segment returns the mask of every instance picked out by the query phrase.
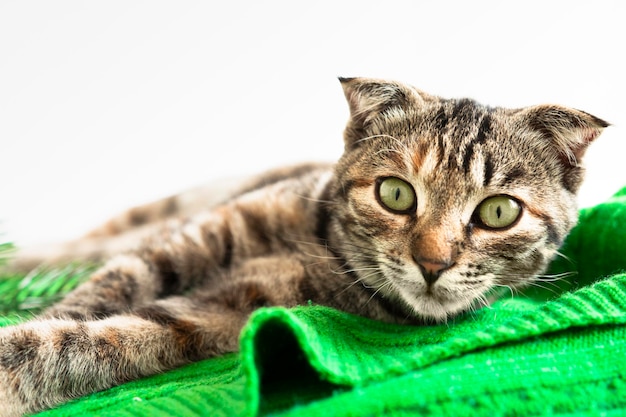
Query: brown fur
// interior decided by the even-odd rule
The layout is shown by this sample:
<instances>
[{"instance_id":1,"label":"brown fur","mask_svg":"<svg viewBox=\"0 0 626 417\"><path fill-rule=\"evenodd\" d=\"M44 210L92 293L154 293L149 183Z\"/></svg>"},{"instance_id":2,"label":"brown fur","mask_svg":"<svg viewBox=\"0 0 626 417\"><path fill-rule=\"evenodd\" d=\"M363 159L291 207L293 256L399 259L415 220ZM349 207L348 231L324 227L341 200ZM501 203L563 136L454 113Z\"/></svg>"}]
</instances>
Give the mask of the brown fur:
<instances>
[{"instance_id":1,"label":"brown fur","mask_svg":"<svg viewBox=\"0 0 626 417\"><path fill-rule=\"evenodd\" d=\"M580 161L586 147L608 124L584 112L557 106L538 106L525 109L488 108L470 100L444 100L397 82L357 78L341 80L351 113L344 135L345 153L334 167L312 164L272 172L207 205L208 210L183 213L182 198L173 197L156 204L135 209L55 254L55 262L83 255L94 259L125 251L107 262L85 283L31 322L0 330L0 403L4 404L3 415L14 416L51 407L69 399L193 361L237 350L238 333L251 311L269 305L297 306L313 302L378 320L417 324L441 321L482 305L497 288L519 288L538 280L576 219L575 194L583 177ZM521 212L504 226L489 227L479 209L494 195L512 199ZM413 205L395 210L379 190L389 177L407 184L390 197L412 196ZM99 248L107 240L118 243L130 234L123 244ZM142 225L142 232L133 236L136 225ZM18 258L13 266L27 265ZM498 218L506 207L498 205ZM157 222L156 230L145 224Z\"/></svg>"}]
</instances>

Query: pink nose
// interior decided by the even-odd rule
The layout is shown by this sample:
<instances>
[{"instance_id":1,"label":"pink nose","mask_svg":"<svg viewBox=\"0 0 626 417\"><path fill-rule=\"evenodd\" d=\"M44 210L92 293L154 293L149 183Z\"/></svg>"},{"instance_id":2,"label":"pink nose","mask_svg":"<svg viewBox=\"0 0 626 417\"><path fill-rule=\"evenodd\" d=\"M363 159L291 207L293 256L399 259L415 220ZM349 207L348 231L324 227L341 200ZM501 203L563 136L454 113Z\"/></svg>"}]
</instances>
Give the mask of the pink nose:
<instances>
[{"instance_id":1,"label":"pink nose","mask_svg":"<svg viewBox=\"0 0 626 417\"><path fill-rule=\"evenodd\" d=\"M452 266L451 262L436 261L420 259L415 260L419 267L422 273L424 280L430 285L437 281L443 271L447 269Z\"/></svg>"}]
</instances>

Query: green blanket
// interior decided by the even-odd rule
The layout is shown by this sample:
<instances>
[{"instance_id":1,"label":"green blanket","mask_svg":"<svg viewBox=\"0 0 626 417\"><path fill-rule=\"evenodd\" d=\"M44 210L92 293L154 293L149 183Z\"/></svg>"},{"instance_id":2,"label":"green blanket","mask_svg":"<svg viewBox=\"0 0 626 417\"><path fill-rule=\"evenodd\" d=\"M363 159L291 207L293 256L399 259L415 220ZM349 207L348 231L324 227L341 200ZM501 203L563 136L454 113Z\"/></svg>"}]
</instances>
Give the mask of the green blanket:
<instances>
[{"instance_id":1,"label":"green blanket","mask_svg":"<svg viewBox=\"0 0 626 417\"><path fill-rule=\"evenodd\" d=\"M383 324L326 308L311 306L292 309L272 308L259 310L250 320L241 337L241 352L193 364L180 369L101 392L38 415L42 416L201 416L236 415L326 416L427 415L465 416L554 415L562 416L585 415L610 416L626 415L626 201L625 188L606 203L581 211L580 223L571 234L550 272L566 277L557 284L546 282L526 297L505 298L491 306L440 326L416 327ZM3 323L13 322L15 316L8 312Z\"/></svg>"}]
</instances>

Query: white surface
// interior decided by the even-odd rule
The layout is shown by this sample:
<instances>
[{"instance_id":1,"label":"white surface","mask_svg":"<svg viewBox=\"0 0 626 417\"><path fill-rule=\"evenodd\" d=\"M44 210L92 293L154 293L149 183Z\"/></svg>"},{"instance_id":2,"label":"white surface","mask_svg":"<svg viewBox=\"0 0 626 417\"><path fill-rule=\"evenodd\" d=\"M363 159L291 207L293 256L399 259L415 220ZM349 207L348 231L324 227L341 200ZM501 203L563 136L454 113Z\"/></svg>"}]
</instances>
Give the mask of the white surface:
<instances>
[{"instance_id":1,"label":"white surface","mask_svg":"<svg viewBox=\"0 0 626 417\"><path fill-rule=\"evenodd\" d=\"M342 150L341 133L348 113L336 76L374 76L405 80L428 92L445 96L470 96L490 105L520 106L551 101L585 110L614 123L588 153L589 176L581 197L582 205L598 203L625 184L626 66L624 7L619 1L527 1L523 2L409 1L219 2L199 1L0 1L0 227L9 239L26 244L73 237L129 206L147 201L214 179L255 172L276 165L307 160L335 160Z\"/></svg>"}]
</instances>

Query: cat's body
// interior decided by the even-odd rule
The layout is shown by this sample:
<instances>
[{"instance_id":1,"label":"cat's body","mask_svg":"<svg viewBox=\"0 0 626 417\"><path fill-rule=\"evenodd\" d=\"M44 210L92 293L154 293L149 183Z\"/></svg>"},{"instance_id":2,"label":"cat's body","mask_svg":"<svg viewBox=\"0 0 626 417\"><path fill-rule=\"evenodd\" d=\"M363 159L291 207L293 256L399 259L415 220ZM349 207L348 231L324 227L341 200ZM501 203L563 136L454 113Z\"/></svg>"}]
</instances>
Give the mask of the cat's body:
<instances>
[{"instance_id":1,"label":"cat's body","mask_svg":"<svg viewBox=\"0 0 626 417\"><path fill-rule=\"evenodd\" d=\"M268 305L296 306L314 302L378 320L415 324L441 321L486 303L486 297L499 288L520 288L541 275L576 220L575 195L583 175L578 162L587 146L607 123L586 113L557 106L539 106L516 110L484 107L470 100L444 100L399 83L367 79L342 79L342 83L352 114L344 135L346 151L336 166L307 165L270 173L209 209L191 217L167 220L156 233L139 233L147 239L129 253L112 258L86 282L35 320L0 331L0 405L0 415L12 416L46 408L85 394L197 360L237 350L238 333L253 309ZM110 234L120 237L133 232L125 226L169 215L178 207L173 199L154 205L159 217L140 212L119 219L89 237L94 243ZM126 246L121 244L107 251L86 251L97 257Z\"/></svg>"}]
</instances>

